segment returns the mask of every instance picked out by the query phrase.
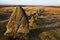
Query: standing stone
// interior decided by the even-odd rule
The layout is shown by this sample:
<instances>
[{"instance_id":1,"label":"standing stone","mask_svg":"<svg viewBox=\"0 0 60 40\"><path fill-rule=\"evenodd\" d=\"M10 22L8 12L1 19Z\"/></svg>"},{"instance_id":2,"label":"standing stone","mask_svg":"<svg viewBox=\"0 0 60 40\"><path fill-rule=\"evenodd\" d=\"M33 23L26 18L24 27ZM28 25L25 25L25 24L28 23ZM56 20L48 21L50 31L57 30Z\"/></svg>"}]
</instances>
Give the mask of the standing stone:
<instances>
[{"instance_id":1,"label":"standing stone","mask_svg":"<svg viewBox=\"0 0 60 40\"><path fill-rule=\"evenodd\" d=\"M24 34L28 33L29 28L27 15L26 14L22 7L20 6L21 7L17 6L16 9L12 14L6 27L7 29L7 31L3 34L9 36L9 35L13 35L17 33L26 33Z\"/></svg>"}]
</instances>

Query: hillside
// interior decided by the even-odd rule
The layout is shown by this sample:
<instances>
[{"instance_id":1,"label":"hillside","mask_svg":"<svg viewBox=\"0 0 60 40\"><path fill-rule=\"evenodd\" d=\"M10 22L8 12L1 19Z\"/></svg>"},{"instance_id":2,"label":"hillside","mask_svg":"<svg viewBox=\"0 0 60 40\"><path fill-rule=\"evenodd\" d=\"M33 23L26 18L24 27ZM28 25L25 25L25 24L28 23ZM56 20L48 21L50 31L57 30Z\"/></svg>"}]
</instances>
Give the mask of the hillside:
<instances>
[{"instance_id":1,"label":"hillside","mask_svg":"<svg viewBox=\"0 0 60 40\"><path fill-rule=\"evenodd\" d=\"M29 25L29 30L28 29L29 33L28 34L27 40L60 40L60 7L53 7L53 6L25 6L25 7L22 7L24 10L28 18L29 23L28 24ZM20 13L24 12L19 9L17 9L18 12L15 12L16 7L12 7L10 6L10 7L2 7L2 8L0 8L0 15L6 15L6 16L3 16L3 19L2 19L2 16L0 17L0 19L2 19L0 22L4 21L6 19L7 20L10 18L9 22L10 21L10 23L6 21L6 23L5 22L1 23L2 25L0 25L1 31L3 30L3 32L1 32L0 34L2 33L5 33L6 30L6 25L8 25L9 24L10 25L11 22L11 25L15 25L14 28L17 24L13 24L12 21L17 22L19 21L20 22L19 20L18 21L15 21L15 20L20 19L20 16L24 16L25 15L19 14ZM23 19L21 20L21 24L26 24L27 21L26 20L25 17L22 17ZM17 18L16 19L14 19L16 15L20 15L20 16L17 16ZM12 14L15 12L14 16L10 16ZM12 30L14 29L13 26L11 26L11 28L13 28ZM6 16L9 18L6 18ZM26 31L22 29L23 31ZM4 27L5 29L3 30ZM0 36L1 37L2 35ZM6 23L8 23L6 24ZM8 26L10 28L10 27ZM20 10L20 11L19 10ZM16 13L17 13L17 14ZM9 17L8 16L9 16ZM5 25L4 24L5 24ZM4 26L3 25L4 25ZM27 27L26 27L27 28ZM18 28L19 29L19 28ZM20 35L20 34L19 34ZM2 39L2 38L1 39Z\"/></svg>"},{"instance_id":2,"label":"hillside","mask_svg":"<svg viewBox=\"0 0 60 40\"><path fill-rule=\"evenodd\" d=\"M39 33L39 30L42 30L42 32L40 32L40 34L38 35L38 40L39 40L39 37L41 40L60 40L60 7L44 7L44 6L43 7L23 7L25 10L28 16L30 16L33 15L30 20L30 24L32 29L33 28L35 30L35 33L33 32L33 34L35 34L37 36L36 34L37 34L36 32L38 32ZM35 18L32 18L32 17L35 17ZM33 22L32 20L34 20ZM34 14L36 14L34 15ZM32 22L31 21L32 21ZM38 29L39 29L39 30ZM38 30L38 31L37 30ZM31 34L32 35L32 34ZM35 39L34 40L35 40Z\"/></svg>"}]
</instances>

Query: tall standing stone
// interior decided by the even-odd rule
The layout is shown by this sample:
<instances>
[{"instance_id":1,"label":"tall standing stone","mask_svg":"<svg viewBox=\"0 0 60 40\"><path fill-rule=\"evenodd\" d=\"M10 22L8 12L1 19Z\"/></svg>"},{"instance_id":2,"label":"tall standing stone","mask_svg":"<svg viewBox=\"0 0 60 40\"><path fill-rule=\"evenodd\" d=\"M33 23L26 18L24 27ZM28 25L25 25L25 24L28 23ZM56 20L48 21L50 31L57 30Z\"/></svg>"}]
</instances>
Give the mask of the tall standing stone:
<instances>
[{"instance_id":1,"label":"tall standing stone","mask_svg":"<svg viewBox=\"0 0 60 40\"><path fill-rule=\"evenodd\" d=\"M21 6L20 7L18 6L17 5L16 9L12 14L6 27L7 29L7 30L4 35L14 35L16 33L26 33L24 34L28 33L29 26L28 23L28 18L25 12Z\"/></svg>"}]
</instances>

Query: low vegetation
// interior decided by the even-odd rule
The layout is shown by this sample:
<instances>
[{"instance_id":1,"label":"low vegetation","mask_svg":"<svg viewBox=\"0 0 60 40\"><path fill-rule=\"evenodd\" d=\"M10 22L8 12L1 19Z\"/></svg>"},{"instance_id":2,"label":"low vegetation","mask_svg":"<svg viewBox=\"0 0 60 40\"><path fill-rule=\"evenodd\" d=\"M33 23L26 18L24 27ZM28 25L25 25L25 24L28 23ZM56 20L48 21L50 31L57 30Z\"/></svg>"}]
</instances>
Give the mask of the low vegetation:
<instances>
[{"instance_id":1,"label":"low vegetation","mask_svg":"<svg viewBox=\"0 0 60 40\"><path fill-rule=\"evenodd\" d=\"M15 13L14 16L13 16L13 14L12 15L11 19L10 16L7 15L7 14L5 15L5 14L0 14L0 15L2 15L2 16L0 16L0 18L1 20L0 20L0 40L60 40L60 7L43 7L43 6L37 7L37 6L36 7L28 7L28 6L27 7L22 7L24 10L26 14L26 16L23 15L23 14L19 14L20 13L24 12L20 10L19 8L16 13L16 11L12 13ZM18 27L18 29L17 30L19 29L20 26L20 29L21 29L21 26L19 25L19 27L17 26L17 24L13 24L13 22L11 23L11 21L14 21L14 23L16 22L21 24L27 24L27 20L25 19L26 16L28 17L28 24L29 26L28 27L30 28L28 29L29 32L27 34L25 30L23 30L24 28L27 29L26 25L25 25L25 27L23 27L22 31L19 31L19 33L18 32L14 33L13 31L12 33L14 33L14 35L11 35L9 34L9 36L3 34L7 31L7 29L13 28L12 30L14 30L14 28ZM16 19L20 19L20 17L22 17L22 20L19 21L19 20ZM13 26L11 26L9 27L9 25L13 25ZM25 31L24 33L22 31ZM17 16L18 14L19 16ZM8 27L6 25L8 25ZM20 32L22 32L21 34ZM26 33L26 36L25 33ZM2 17L4 17L2 18ZM10 20L9 19L10 18ZM16 25L14 26L14 25ZM19 10L20 10L20 11ZM17 14L16 14L17 13ZM10 15L11 15L11 14ZM8 17L7 16L8 16ZM13 18L12 18L13 17ZM15 17L16 17L16 18ZM15 18L15 19L14 19ZM10 21L10 22L9 21ZM21 22L21 23L20 22ZM11 23L11 24L10 23ZM9 25L8 24L9 24ZM24 26L24 25L23 25ZM9 27L9 28L8 27Z\"/></svg>"}]
</instances>

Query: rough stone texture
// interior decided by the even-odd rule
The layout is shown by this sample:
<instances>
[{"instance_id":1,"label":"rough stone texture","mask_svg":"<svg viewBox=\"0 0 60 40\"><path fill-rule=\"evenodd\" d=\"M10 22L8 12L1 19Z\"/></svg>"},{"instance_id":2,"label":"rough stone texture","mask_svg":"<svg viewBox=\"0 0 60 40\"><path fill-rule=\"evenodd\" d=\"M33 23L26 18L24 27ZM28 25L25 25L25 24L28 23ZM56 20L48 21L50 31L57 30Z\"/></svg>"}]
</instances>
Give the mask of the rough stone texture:
<instances>
[{"instance_id":1,"label":"rough stone texture","mask_svg":"<svg viewBox=\"0 0 60 40\"><path fill-rule=\"evenodd\" d=\"M21 7L16 7L16 9L12 14L6 27L7 29L7 30L4 35L13 35L17 33L22 33L23 34L24 33L28 33L28 29L29 25L28 27L28 21L26 19L26 15L23 14L25 13Z\"/></svg>"},{"instance_id":2,"label":"rough stone texture","mask_svg":"<svg viewBox=\"0 0 60 40\"><path fill-rule=\"evenodd\" d=\"M21 33L28 33L30 40L33 40L30 38L34 38L34 40L41 40L39 39L44 40L46 40L44 39L49 40L60 40L60 7L56 8L58 7L23 7L24 11L25 10L27 17L28 15L28 21L26 16L24 16L25 14L24 15L22 9L21 11L19 7L17 7L17 10L13 13L12 14L8 23L6 27L7 27L7 31L5 33L6 36L8 32L8 34L12 33L10 34ZM28 22L29 20L29 24Z\"/></svg>"}]
</instances>

